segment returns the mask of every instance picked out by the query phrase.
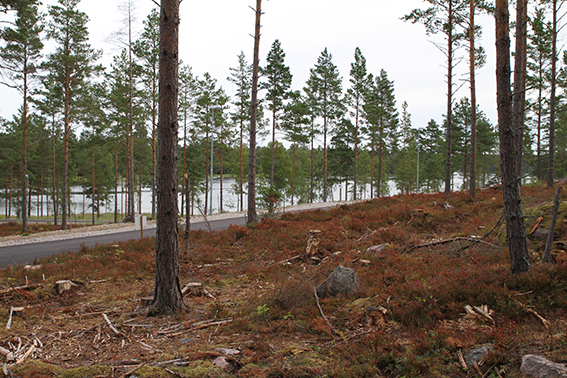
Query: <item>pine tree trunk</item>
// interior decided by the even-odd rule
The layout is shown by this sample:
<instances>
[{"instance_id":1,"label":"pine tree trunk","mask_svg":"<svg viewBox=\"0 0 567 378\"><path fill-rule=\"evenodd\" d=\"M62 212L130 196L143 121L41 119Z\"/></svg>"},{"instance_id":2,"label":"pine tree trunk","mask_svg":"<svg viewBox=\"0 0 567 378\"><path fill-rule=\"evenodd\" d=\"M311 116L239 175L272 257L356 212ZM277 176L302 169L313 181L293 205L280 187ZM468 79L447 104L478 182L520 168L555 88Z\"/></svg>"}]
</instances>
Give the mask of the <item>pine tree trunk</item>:
<instances>
[{"instance_id":1,"label":"pine tree trunk","mask_svg":"<svg viewBox=\"0 0 567 378\"><path fill-rule=\"evenodd\" d=\"M469 27L470 35L469 59L470 75L471 107L471 152L470 171L469 194L472 199L476 198L476 161L477 137L476 102L476 88L475 65L475 36L474 32L475 26L475 5L474 0L470 0L470 23Z\"/></svg>"},{"instance_id":2,"label":"pine tree trunk","mask_svg":"<svg viewBox=\"0 0 567 378\"><path fill-rule=\"evenodd\" d=\"M114 194L115 192L114 201L114 223L118 223L118 153L119 152L115 151L115 189Z\"/></svg>"},{"instance_id":3,"label":"pine tree trunk","mask_svg":"<svg viewBox=\"0 0 567 378\"><path fill-rule=\"evenodd\" d=\"M452 100L453 86L452 82L453 74L453 42L454 38L453 33L453 15L452 4L454 0L449 0L448 9L448 20L447 24L449 28L447 39L447 112L446 149L445 178L445 193L447 194L451 192L452 171L451 167L452 151Z\"/></svg>"},{"instance_id":4,"label":"pine tree trunk","mask_svg":"<svg viewBox=\"0 0 567 378\"><path fill-rule=\"evenodd\" d=\"M323 146L324 152L324 172L323 193L323 202L327 202L328 193L327 192L327 169L328 165L327 150L327 119L328 118L324 117L324 124L323 128L324 132L324 142Z\"/></svg>"},{"instance_id":5,"label":"pine tree trunk","mask_svg":"<svg viewBox=\"0 0 567 378\"><path fill-rule=\"evenodd\" d=\"M150 312L162 314L170 314L185 307L181 291L179 277L179 239L177 223L178 210L177 203L177 144L178 122L177 108L178 100L178 58L179 0L162 0L161 5L160 24L159 103L158 138L159 148L157 186L158 190L156 242L156 269L154 299Z\"/></svg>"},{"instance_id":6,"label":"pine tree trunk","mask_svg":"<svg viewBox=\"0 0 567 378\"><path fill-rule=\"evenodd\" d=\"M556 101L556 78L557 74L556 70L557 54L557 0L552 0L553 10L552 47L551 83L550 104L549 135L548 171L547 178L547 187L551 189L554 185L554 167L555 133L555 123Z\"/></svg>"},{"instance_id":7,"label":"pine tree trunk","mask_svg":"<svg viewBox=\"0 0 567 378\"><path fill-rule=\"evenodd\" d=\"M243 159L243 137L244 123L242 119L240 121L240 179L239 183L240 201L240 211L243 212Z\"/></svg>"},{"instance_id":8,"label":"pine tree trunk","mask_svg":"<svg viewBox=\"0 0 567 378\"><path fill-rule=\"evenodd\" d=\"M296 147L294 143L293 148L293 154L292 173L292 178L291 197L291 206L294 206L294 201L295 181L295 172L296 152Z\"/></svg>"},{"instance_id":9,"label":"pine tree trunk","mask_svg":"<svg viewBox=\"0 0 567 378\"><path fill-rule=\"evenodd\" d=\"M514 123L518 129L518 134L516 150L520 152L517 163L517 174L521 179L522 173L522 160L524 128L525 106L525 95L526 67L527 51L526 47L527 39L527 0L516 0L516 24L515 57L514 80L513 107L513 119Z\"/></svg>"},{"instance_id":10,"label":"pine tree trunk","mask_svg":"<svg viewBox=\"0 0 567 378\"><path fill-rule=\"evenodd\" d=\"M256 203L256 187L256 128L257 106L258 84L259 54L261 19L261 6L262 0L256 0L255 19L255 31L254 42L253 65L252 87L251 98L251 110L250 133L249 165L248 182L248 205L247 222L250 224L257 222Z\"/></svg>"},{"instance_id":11,"label":"pine tree trunk","mask_svg":"<svg viewBox=\"0 0 567 378\"><path fill-rule=\"evenodd\" d=\"M65 93L64 116L64 164L63 168L62 209L62 217L61 226L62 230L65 230L67 226L67 216L68 212L67 205L68 172L69 135L70 131L69 123L70 99L70 75L69 68L66 68L66 76L64 92Z\"/></svg>"},{"instance_id":12,"label":"pine tree trunk","mask_svg":"<svg viewBox=\"0 0 567 378\"><path fill-rule=\"evenodd\" d=\"M508 0L496 0L496 35L497 65L496 69L497 77L497 92L498 118L500 141L500 158L504 207L504 215L506 223L507 238L511 263L511 273L517 274L529 271L529 258L524 220L521 207L520 180L517 174L517 160L520 153L517 149L517 131L512 119L512 110L510 86L510 49Z\"/></svg>"},{"instance_id":13,"label":"pine tree trunk","mask_svg":"<svg viewBox=\"0 0 567 378\"><path fill-rule=\"evenodd\" d=\"M23 140L22 163L22 233L26 233L28 228L28 205L26 197L27 197L27 106L27 76L24 72L24 84L23 105L22 124ZM27 68L27 61L26 66Z\"/></svg>"},{"instance_id":14,"label":"pine tree trunk","mask_svg":"<svg viewBox=\"0 0 567 378\"><path fill-rule=\"evenodd\" d=\"M273 107L272 118L273 118L272 123L273 123L272 128L272 135L271 154L271 165L270 182L270 186L273 186L274 178L275 153L275 143L276 121L276 107L275 103L271 105L273 106Z\"/></svg>"}]
</instances>

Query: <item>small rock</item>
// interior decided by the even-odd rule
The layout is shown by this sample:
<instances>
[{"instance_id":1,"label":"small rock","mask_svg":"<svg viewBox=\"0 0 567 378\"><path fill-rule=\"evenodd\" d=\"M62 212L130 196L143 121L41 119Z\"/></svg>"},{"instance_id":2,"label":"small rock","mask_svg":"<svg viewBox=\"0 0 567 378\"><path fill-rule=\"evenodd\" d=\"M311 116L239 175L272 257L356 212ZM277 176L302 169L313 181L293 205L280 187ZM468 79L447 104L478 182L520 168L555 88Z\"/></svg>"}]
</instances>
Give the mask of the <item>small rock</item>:
<instances>
[{"instance_id":1,"label":"small rock","mask_svg":"<svg viewBox=\"0 0 567 378\"><path fill-rule=\"evenodd\" d=\"M465 357L465 360L468 365L472 365L476 363L480 365L480 362L490 353L493 348L494 347L490 344L485 344L478 348L473 349L466 353L464 357Z\"/></svg>"},{"instance_id":2,"label":"small rock","mask_svg":"<svg viewBox=\"0 0 567 378\"><path fill-rule=\"evenodd\" d=\"M222 354L228 356L232 356L240 354L240 351L236 349L230 348L215 348L214 351L216 353Z\"/></svg>"},{"instance_id":3,"label":"small rock","mask_svg":"<svg viewBox=\"0 0 567 378\"><path fill-rule=\"evenodd\" d=\"M238 368L238 364L233 360L223 356L217 358L213 361L213 365L217 366L223 369L226 373L231 374L235 372Z\"/></svg>"},{"instance_id":4,"label":"small rock","mask_svg":"<svg viewBox=\"0 0 567 378\"><path fill-rule=\"evenodd\" d=\"M520 370L524 373L533 377L540 378L552 378L567 377L567 368L563 365L555 363L549 360L544 357L536 355L525 355L522 359L522 364Z\"/></svg>"},{"instance_id":5,"label":"small rock","mask_svg":"<svg viewBox=\"0 0 567 378\"><path fill-rule=\"evenodd\" d=\"M357 291L359 284L359 277L353 269L340 266L339 265L331 274L317 289L317 294L322 297L335 296L342 293L351 296Z\"/></svg>"},{"instance_id":6,"label":"small rock","mask_svg":"<svg viewBox=\"0 0 567 378\"><path fill-rule=\"evenodd\" d=\"M382 253L386 248L390 247L390 244L386 243L386 244L375 245L367 248L366 252L369 253Z\"/></svg>"}]
</instances>

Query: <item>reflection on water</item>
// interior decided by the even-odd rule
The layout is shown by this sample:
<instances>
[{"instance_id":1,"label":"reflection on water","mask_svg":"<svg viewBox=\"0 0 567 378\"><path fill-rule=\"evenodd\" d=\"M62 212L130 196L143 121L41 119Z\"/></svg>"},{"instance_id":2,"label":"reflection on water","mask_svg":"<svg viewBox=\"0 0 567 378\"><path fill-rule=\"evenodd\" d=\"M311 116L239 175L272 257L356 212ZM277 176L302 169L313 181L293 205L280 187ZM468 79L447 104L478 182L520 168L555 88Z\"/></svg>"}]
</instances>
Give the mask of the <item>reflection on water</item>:
<instances>
[{"instance_id":1,"label":"reflection on water","mask_svg":"<svg viewBox=\"0 0 567 378\"><path fill-rule=\"evenodd\" d=\"M223 178L223 201L222 208L224 212L237 212L241 209L240 195L235 193L237 181L232 178ZM71 214L91 214L91 199L83 194L81 187L73 187L71 197ZM31 204L32 216L47 216L47 209L49 205L49 215L52 216L53 210L53 205L48 195L40 196L32 195ZM142 213L151 214L152 208L151 188L142 188L141 203ZM213 181L212 209L214 214L219 212L220 192L220 179L216 177ZM328 197L331 202L345 199L344 183L340 185L334 185ZM192 214L198 215L204 212L205 193L201 193L195 197ZM126 213L126 191L119 188L117 199L118 211L121 215ZM101 213L114 213L114 191L108 200L100 210ZM388 180L389 195L400 194L394 181ZM362 189L361 199L370 199L370 185L366 185ZM6 200L0 200L0 216L6 215ZM135 208L137 213L139 208L139 191L136 189L135 202ZM285 197L280 206L291 206L291 198ZM242 208L247 211L247 195L244 193ZM456 176L454 186L459 187L463 180ZM12 215L16 215L15 198L11 207ZM349 193L347 199L351 199L352 182L348 182ZM178 198L178 205L181 213L181 192ZM294 198L294 205L298 202L298 198ZM2 191L2 198L5 192ZM206 194L209 199L210 194Z\"/></svg>"}]
</instances>

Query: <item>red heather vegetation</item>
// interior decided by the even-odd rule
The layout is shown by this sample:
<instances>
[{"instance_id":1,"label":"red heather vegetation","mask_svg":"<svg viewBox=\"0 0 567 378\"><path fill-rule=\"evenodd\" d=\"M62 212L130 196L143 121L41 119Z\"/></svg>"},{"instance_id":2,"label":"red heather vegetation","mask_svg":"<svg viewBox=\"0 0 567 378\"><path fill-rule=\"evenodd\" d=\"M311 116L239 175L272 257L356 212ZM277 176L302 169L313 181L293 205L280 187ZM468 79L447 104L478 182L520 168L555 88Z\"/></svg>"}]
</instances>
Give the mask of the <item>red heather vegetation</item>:
<instances>
[{"instance_id":1,"label":"red heather vegetation","mask_svg":"<svg viewBox=\"0 0 567 378\"><path fill-rule=\"evenodd\" d=\"M0 324L7 324L10 306L24 307L21 317L14 317L10 331L1 326L0 346L28 351L36 337L41 343L18 364L8 364L9 371L18 377L222 377L231 375L213 364L219 347L240 349L239 355L229 358L234 368L230 374L239 377L485 377L523 377L519 370L522 355L535 352L555 361L564 360L567 353L567 264L561 241L567 240L566 207L562 204L555 234L555 264L539 264L545 241L530 237L531 269L527 274L511 276L501 214L503 207L499 187L481 191L475 201L463 193L402 195L324 210L283 214L279 220L264 220L252 228L234 226L223 232L191 232L191 250L182 252L181 283L200 282L205 290L185 296L188 311L168 317L148 318L142 299L153 292L154 272L154 239L145 239L81 250L42 261L37 269L9 268L0 273L0 284L6 288L25 284L42 286L3 293L4 305L0 312ZM321 298L319 310L313 291L338 265L354 268L360 279L360 288L354 297ZM554 191L538 186L525 186L522 191L528 232L543 215L542 227L549 226ZM481 366L464 368L458 355L487 343L493 347ZM309 230L321 230L319 262L295 256L303 254ZM488 306L493 321L464 314L466 306ZM70 292L55 294L56 280L74 280L79 286ZM385 315L371 321L364 315L367 308L381 306ZM389 247L379 253L366 253L367 247L388 243ZM101 314L106 314L119 333L113 332Z\"/></svg>"}]
</instances>

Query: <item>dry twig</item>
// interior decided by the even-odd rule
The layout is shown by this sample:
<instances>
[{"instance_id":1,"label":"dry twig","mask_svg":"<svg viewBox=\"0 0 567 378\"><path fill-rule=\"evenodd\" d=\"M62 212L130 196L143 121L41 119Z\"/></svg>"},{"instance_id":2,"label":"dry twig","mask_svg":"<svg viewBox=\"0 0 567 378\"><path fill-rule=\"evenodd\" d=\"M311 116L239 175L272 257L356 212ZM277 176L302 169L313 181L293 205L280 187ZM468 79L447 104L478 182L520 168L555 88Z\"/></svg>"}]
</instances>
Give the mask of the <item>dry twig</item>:
<instances>
[{"instance_id":1,"label":"dry twig","mask_svg":"<svg viewBox=\"0 0 567 378\"><path fill-rule=\"evenodd\" d=\"M474 243L478 243L493 247L498 248L496 245L486 242L479 238L463 237L455 237L457 238L448 239L421 244L412 246L406 249L403 253L408 253L416 249L425 248L438 245L447 244L459 241L466 241Z\"/></svg>"},{"instance_id":2,"label":"dry twig","mask_svg":"<svg viewBox=\"0 0 567 378\"><path fill-rule=\"evenodd\" d=\"M117 335L121 335L120 331L114 326L108 317L104 312L102 315L104 319L112 331Z\"/></svg>"},{"instance_id":3,"label":"dry twig","mask_svg":"<svg viewBox=\"0 0 567 378\"><path fill-rule=\"evenodd\" d=\"M331 329L333 333L334 333L343 337L339 332L337 332L328 319L325 315L320 304L319 298L317 294L317 291L315 287L313 287L314 291L314 294L316 301L318 307L321 315L323 318L327 323Z\"/></svg>"},{"instance_id":4,"label":"dry twig","mask_svg":"<svg viewBox=\"0 0 567 378\"><path fill-rule=\"evenodd\" d=\"M147 364L146 362L139 365L138 365L132 369L121 375L119 378L125 378L130 375L132 374Z\"/></svg>"}]
</instances>

